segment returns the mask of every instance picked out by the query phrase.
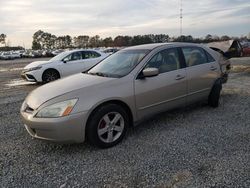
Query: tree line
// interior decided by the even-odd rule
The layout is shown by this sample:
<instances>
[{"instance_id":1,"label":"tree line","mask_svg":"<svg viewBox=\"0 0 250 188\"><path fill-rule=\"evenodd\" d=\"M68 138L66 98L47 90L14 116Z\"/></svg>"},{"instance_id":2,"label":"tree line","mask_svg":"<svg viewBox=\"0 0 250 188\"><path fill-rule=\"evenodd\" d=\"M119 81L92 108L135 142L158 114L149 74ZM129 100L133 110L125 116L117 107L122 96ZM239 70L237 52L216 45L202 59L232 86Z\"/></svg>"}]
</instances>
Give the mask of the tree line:
<instances>
[{"instance_id":1,"label":"tree line","mask_svg":"<svg viewBox=\"0 0 250 188\"><path fill-rule=\"evenodd\" d=\"M123 36L119 35L114 38L110 37L102 38L98 35L93 36L83 35L72 37L70 35L58 36L54 35L50 33L40 30L34 33L33 38L32 49L36 50L41 49L53 49L76 48L83 48L106 47L123 47L137 45L142 44L155 43L170 42L168 41L175 42L186 42L201 43L205 43L217 41L223 41L232 39L233 38L226 35L220 37L215 35L211 35L209 34L203 38L195 38L190 35L185 36L183 35L175 38L175 37L170 38L168 34L151 34L145 35L127 36Z\"/></svg>"},{"instance_id":2,"label":"tree line","mask_svg":"<svg viewBox=\"0 0 250 188\"><path fill-rule=\"evenodd\" d=\"M238 37L230 37L226 35L220 37L215 35L208 34L203 38L195 38L190 35L184 35L177 37L171 37L167 34L153 34L143 35L129 36L125 35L125 36L120 35L113 38L111 37L102 38L98 35L92 36L85 35L81 35L73 37L69 35L57 36L53 34L39 30L33 34L33 38L32 47L33 50L48 49L54 49L77 48L84 48L107 47L123 47L136 45L143 44L153 43L172 42L184 42L201 43L205 43L230 40L231 39L246 39L246 37L236 38ZM7 34L0 34L0 44L5 46L0 48L7 48L9 46L6 43Z\"/></svg>"},{"instance_id":3,"label":"tree line","mask_svg":"<svg viewBox=\"0 0 250 188\"><path fill-rule=\"evenodd\" d=\"M130 46L134 45L151 43L162 42L168 42L169 40L169 36L164 34L154 35L153 34L147 35L139 35L131 37L132 36L118 36L113 39L112 37L108 37L103 39L98 35L92 36L85 35L81 35L74 37L68 36L70 35L58 36L58 37L50 33L40 30L36 32L35 32L33 36L32 49L53 49L76 48L83 48L106 47L113 47Z\"/></svg>"}]
</instances>

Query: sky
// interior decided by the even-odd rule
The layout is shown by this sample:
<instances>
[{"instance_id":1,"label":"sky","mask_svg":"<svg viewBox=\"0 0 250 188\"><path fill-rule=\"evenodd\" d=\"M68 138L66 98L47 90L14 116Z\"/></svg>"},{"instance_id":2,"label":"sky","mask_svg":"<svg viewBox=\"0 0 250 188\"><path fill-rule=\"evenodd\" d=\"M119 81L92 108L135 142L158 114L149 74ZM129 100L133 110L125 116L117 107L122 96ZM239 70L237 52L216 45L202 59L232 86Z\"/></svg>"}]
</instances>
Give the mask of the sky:
<instances>
[{"instance_id":1,"label":"sky","mask_svg":"<svg viewBox=\"0 0 250 188\"><path fill-rule=\"evenodd\" d=\"M158 34L168 34L171 36L180 36L180 0L0 0L0 33L7 34L7 39L12 46L20 45L30 49L32 41L32 35L39 29L59 36L68 34L72 36L83 35L88 35L90 36L99 35L103 38L109 36L114 37L118 35ZM248 35L250 31L250 0L182 0L183 16L183 35L191 35L195 37L203 37L209 34L222 36L221 35L237 36Z\"/></svg>"}]
</instances>

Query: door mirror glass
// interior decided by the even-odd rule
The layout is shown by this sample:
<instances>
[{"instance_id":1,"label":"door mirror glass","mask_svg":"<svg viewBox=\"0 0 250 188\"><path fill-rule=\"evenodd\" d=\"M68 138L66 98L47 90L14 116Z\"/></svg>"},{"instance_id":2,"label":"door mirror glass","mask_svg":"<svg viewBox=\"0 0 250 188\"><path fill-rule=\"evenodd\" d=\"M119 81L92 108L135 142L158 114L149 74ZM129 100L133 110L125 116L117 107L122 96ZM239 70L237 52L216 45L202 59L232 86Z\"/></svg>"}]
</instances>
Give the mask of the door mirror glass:
<instances>
[{"instance_id":1,"label":"door mirror glass","mask_svg":"<svg viewBox=\"0 0 250 188\"><path fill-rule=\"evenodd\" d=\"M159 73L159 69L157 68L145 68L142 72L143 76L146 77L150 77L157 76Z\"/></svg>"}]
</instances>

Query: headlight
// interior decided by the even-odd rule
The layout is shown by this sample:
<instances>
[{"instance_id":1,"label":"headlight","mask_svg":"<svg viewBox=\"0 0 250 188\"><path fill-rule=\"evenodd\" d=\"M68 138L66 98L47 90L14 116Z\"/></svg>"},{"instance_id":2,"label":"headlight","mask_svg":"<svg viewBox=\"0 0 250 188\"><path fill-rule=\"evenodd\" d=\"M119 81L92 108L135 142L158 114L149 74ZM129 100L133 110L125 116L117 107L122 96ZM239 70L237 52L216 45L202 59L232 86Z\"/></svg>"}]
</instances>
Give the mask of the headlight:
<instances>
[{"instance_id":1,"label":"headlight","mask_svg":"<svg viewBox=\"0 0 250 188\"><path fill-rule=\"evenodd\" d=\"M35 117L44 118L52 118L66 116L70 114L77 101L77 99L72 99L70 100L69 100L57 103L47 106L43 108L39 111L38 112L35 116Z\"/></svg>"},{"instance_id":2,"label":"headlight","mask_svg":"<svg viewBox=\"0 0 250 188\"><path fill-rule=\"evenodd\" d=\"M38 67L28 68L30 69L25 69L24 72L28 72L41 69L43 67L41 66L36 66Z\"/></svg>"}]
</instances>

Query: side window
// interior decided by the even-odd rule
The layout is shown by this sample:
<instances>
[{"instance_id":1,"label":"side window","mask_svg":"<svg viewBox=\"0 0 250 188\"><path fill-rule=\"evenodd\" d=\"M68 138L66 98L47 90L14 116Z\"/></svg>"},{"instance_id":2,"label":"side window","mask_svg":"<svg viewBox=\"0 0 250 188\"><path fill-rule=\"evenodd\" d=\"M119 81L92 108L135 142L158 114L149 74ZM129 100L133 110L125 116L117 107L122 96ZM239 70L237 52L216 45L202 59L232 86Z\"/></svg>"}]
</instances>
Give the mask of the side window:
<instances>
[{"instance_id":1,"label":"side window","mask_svg":"<svg viewBox=\"0 0 250 188\"><path fill-rule=\"evenodd\" d=\"M72 61L81 60L82 58L82 54L79 52L74 52L72 53L66 57L65 56L64 61L69 61L67 62Z\"/></svg>"},{"instance_id":2,"label":"side window","mask_svg":"<svg viewBox=\"0 0 250 188\"><path fill-rule=\"evenodd\" d=\"M194 47L183 47L182 49L185 59L187 66L189 67L202 64L207 63L207 57L204 50L202 48Z\"/></svg>"},{"instance_id":3,"label":"side window","mask_svg":"<svg viewBox=\"0 0 250 188\"><path fill-rule=\"evenodd\" d=\"M207 58L208 63L213 62L215 62L215 59L211 56L213 55L211 55L207 52L205 51Z\"/></svg>"},{"instance_id":4,"label":"side window","mask_svg":"<svg viewBox=\"0 0 250 188\"><path fill-rule=\"evenodd\" d=\"M100 54L94 51L92 51L92 58L96 58L102 56Z\"/></svg>"},{"instance_id":5,"label":"side window","mask_svg":"<svg viewBox=\"0 0 250 188\"><path fill-rule=\"evenodd\" d=\"M168 72L171 71L176 70L180 68L180 62L178 52L179 51L175 48L171 49L167 49L160 52L153 56L153 57L148 63L146 66L146 68L158 68L160 73Z\"/></svg>"},{"instance_id":6,"label":"side window","mask_svg":"<svg viewBox=\"0 0 250 188\"><path fill-rule=\"evenodd\" d=\"M84 59L96 58L102 56L100 54L94 51L84 51L82 52Z\"/></svg>"}]
</instances>

